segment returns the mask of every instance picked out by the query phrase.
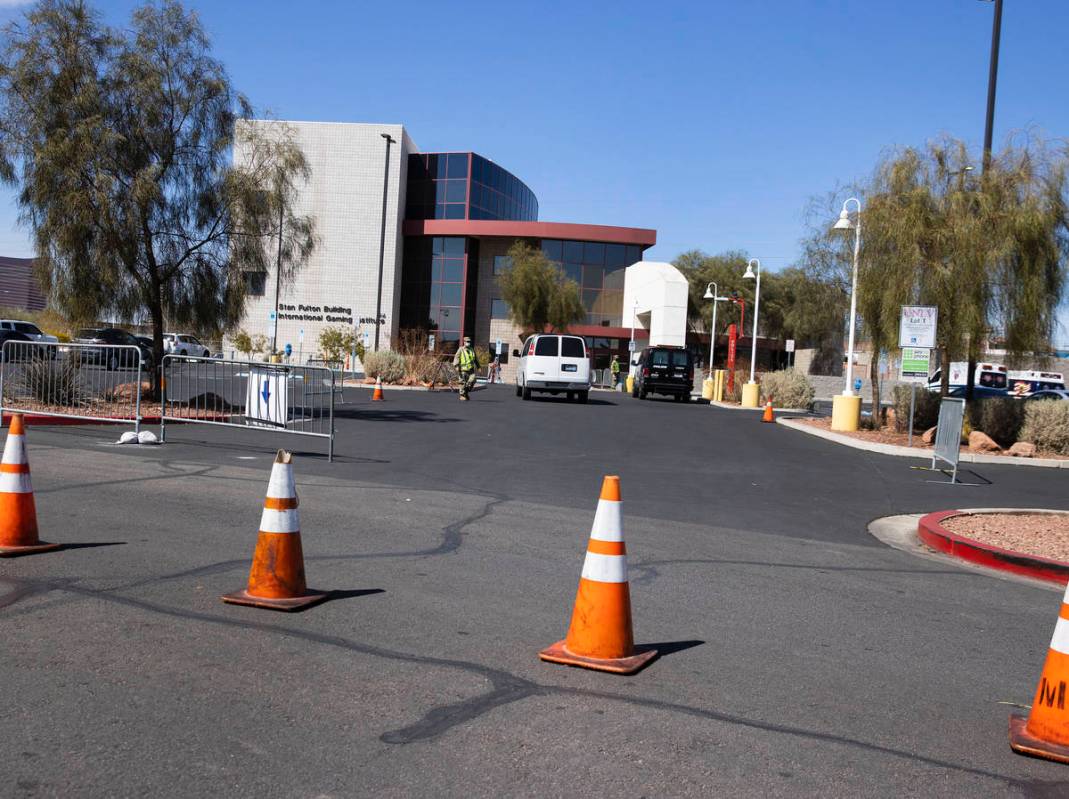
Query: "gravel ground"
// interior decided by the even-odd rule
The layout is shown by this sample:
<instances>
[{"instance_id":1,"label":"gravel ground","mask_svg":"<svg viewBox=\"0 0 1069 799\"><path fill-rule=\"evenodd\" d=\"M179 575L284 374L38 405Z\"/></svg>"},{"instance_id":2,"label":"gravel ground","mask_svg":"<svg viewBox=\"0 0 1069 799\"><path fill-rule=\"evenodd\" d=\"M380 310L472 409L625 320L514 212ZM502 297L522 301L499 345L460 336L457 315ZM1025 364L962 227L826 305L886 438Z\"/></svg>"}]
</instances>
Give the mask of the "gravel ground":
<instances>
[{"instance_id":1,"label":"gravel ground","mask_svg":"<svg viewBox=\"0 0 1069 799\"><path fill-rule=\"evenodd\" d=\"M954 533L966 536L981 542L1014 551L1062 561L1069 561L1069 514L1060 513L1056 514L1023 513L1017 514L990 513L986 514L968 514L952 517L943 521L942 526Z\"/></svg>"}]
</instances>

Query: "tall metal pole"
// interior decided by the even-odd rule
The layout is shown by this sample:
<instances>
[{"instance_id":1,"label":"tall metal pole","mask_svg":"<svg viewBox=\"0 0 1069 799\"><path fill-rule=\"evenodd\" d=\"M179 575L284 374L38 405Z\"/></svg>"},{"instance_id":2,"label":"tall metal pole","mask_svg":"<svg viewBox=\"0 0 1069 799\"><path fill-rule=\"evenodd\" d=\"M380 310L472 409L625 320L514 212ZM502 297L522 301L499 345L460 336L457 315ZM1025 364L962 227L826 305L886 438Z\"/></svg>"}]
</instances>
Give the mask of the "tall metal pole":
<instances>
[{"instance_id":1,"label":"tall metal pole","mask_svg":"<svg viewBox=\"0 0 1069 799\"><path fill-rule=\"evenodd\" d=\"M376 312L375 319L375 330L374 351L378 352L380 345L381 309L382 303L384 260L385 240L389 177L390 155L390 145L397 142L388 134L383 133L379 134L386 140L386 148L383 197L381 230Z\"/></svg>"},{"instance_id":2,"label":"tall metal pole","mask_svg":"<svg viewBox=\"0 0 1069 799\"><path fill-rule=\"evenodd\" d=\"M284 214L284 205L281 200L281 194L280 192L279 203L279 233L278 248L276 264L276 276L272 341L272 355L278 352L277 343L279 303L280 278L282 259Z\"/></svg>"},{"instance_id":3,"label":"tall metal pole","mask_svg":"<svg viewBox=\"0 0 1069 799\"><path fill-rule=\"evenodd\" d=\"M754 314L751 347L751 365L749 381L751 384L755 382L756 346L758 324L760 292L761 272L761 265L759 259L750 259L750 264L756 263L757 267L756 275L755 298Z\"/></svg>"},{"instance_id":4,"label":"tall metal pole","mask_svg":"<svg viewBox=\"0 0 1069 799\"><path fill-rule=\"evenodd\" d=\"M1000 39L1003 0L994 0L994 12L992 32L991 50L989 64L989 75L982 168L985 174L990 164L992 147L993 127Z\"/></svg>"},{"instance_id":5,"label":"tall metal pole","mask_svg":"<svg viewBox=\"0 0 1069 799\"><path fill-rule=\"evenodd\" d=\"M710 354L709 377L711 380L713 376L716 329L717 310L718 298L718 289L715 283L712 283L713 291L713 303L712 324L710 340Z\"/></svg>"},{"instance_id":6,"label":"tall metal pole","mask_svg":"<svg viewBox=\"0 0 1069 799\"><path fill-rule=\"evenodd\" d=\"M846 208L851 200L857 204L857 218L854 224L855 240L853 258L850 312L848 342L846 377L843 396L853 396L852 384L853 380L853 369L856 317L856 303L859 257L861 233L861 202L855 198L850 198L843 204L843 216L847 213Z\"/></svg>"}]
</instances>

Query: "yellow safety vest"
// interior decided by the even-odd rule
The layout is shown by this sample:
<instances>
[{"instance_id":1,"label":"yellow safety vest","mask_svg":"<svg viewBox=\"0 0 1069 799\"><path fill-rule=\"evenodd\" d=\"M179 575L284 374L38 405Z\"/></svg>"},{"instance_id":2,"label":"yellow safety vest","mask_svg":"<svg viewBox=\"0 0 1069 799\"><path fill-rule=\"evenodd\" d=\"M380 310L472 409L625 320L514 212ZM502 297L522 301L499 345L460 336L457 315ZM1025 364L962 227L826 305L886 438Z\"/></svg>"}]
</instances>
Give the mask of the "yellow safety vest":
<instances>
[{"instance_id":1,"label":"yellow safety vest","mask_svg":"<svg viewBox=\"0 0 1069 799\"><path fill-rule=\"evenodd\" d=\"M460 369L466 371L475 369L475 356L473 350L467 347L465 347L460 350L459 357L459 365Z\"/></svg>"}]
</instances>

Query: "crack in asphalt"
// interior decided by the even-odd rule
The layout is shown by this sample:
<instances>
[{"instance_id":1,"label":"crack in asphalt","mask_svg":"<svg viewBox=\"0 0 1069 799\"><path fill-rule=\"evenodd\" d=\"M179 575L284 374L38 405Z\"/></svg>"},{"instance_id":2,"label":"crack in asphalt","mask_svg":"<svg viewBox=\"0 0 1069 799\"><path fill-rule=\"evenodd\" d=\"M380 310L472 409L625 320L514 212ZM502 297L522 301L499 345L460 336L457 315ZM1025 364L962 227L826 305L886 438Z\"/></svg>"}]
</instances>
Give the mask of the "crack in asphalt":
<instances>
[{"instance_id":1,"label":"crack in asphalt","mask_svg":"<svg viewBox=\"0 0 1069 799\"><path fill-rule=\"evenodd\" d=\"M706 558L707 559L680 559L646 560L628 563L629 579L630 584L644 585L651 583L661 575L656 566L667 565L684 565L697 564L754 566L774 568L809 570L820 572L848 572L961 576L975 577L983 575L960 569L938 569L820 565L816 564L780 563L762 561Z\"/></svg>"},{"instance_id":2,"label":"crack in asphalt","mask_svg":"<svg viewBox=\"0 0 1069 799\"><path fill-rule=\"evenodd\" d=\"M382 742L403 745L437 738L458 726L486 715L499 707L532 697L551 696L571 696L623 703L630 706L680 714L753 730L842 746L993 780L1038 796L1053 789L1064 790L1069 782L1047 782L1017 778L844 736L756 719L662 700L618 694L610 692L539 683L502 670L463 660L418 655L389 649L336 636L261 622L219 616L195 611L172 608L134 598L77 586L69 581L53 582L4 577L0 580L35 592L61 590L139 610L189 621L199 622L293 638L397 662L458 670L484 678L491 683L492 690L459 701L433 707L413 724L383 733L378 737Z\"/></svg>"}]
</instances>

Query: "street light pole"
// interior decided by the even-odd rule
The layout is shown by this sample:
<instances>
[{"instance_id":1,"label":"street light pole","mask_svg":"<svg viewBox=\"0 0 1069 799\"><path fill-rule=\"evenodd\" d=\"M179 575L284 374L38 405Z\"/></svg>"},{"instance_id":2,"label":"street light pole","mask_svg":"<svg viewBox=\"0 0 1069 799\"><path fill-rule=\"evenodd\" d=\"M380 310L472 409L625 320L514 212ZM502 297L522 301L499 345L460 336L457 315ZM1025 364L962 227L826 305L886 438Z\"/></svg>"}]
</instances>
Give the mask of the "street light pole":
<instances>
[{"instance_id":1,"label":"street light pole","mask_svg":"<svg viewBox=\"0 0 1069 799\"><path fill-rule=\"evenodd\" d=\"M755 263L757 267L756 274L755 300L751 347L751 366L749 379L749 383L755 383L756 347L758 324L760 292L761 266L759 259L752 258L748 261L747 270L743 277L749 279L755 279L755 274L752 267Z\"/></svg>"},{"instance_id":2,"label":"street light pole","mask_svg":"<svg viewBox=\"0 0 1069 799\"><path fill-rule=\"evenodd\" d=\"M276 273L274 305L273 330L272 337L272 356L278 352L277 341L279 304L280 278L282 263L283 237L284 215L284 205L281 200L281 195L279 201L279 227L278 244L276 264Z\"/></svg>"},{"instance_id":3,"label":"street light pole","mask_svg":"<svg viewBox=\"0 0 1069 799\"><path fill-rule=\"evenodd\" d=\"M839 219L835 224L833 229L839 230L854 229L855 235L853 259L847 361L846 378L843 396L853 396L852 384L853 380L852 370L854 357L854 352L856 317L856 301L861 231L861 204L858 199L853 197L845 200ZM856 220L851 220L847 208L850 202L857 204Z\"/></svg>"},{"instance_id":4,"label":"street light pole","mask_svg":"<svg viewBox=\"0 0 1069 799\"><path fill-rule=\"evenodd\" d=\"M381 230L376 312L375 319L375 332L374 351L378 352L380 344L381 313L382 301L385 241L390 155L390 145L397 142L389 134L381 132L380 136L386 140L384 182Z\"/></svg>"},{"instance_id":5,"label":"street light pole","mask_svg":"<svg viewBox=\"0 0 1069 799\"><path fill-rule=\"evenodd\" d=\"M718 288L716 282L710 282L705 293L704 298L713 300L712 323L710 338L710 351L709 380L713 377L717 312L717 304L721 301L726 301L730 298L718 296Z\"/></svg>"},{"instance_id":6,"label":"street light pole","mask_svg":"<svg viewBox=\"0 0 1069 799\"><path fill-rule=\"evenodd\" d=\"M995 101L998 65L1003 0L994 0L994 10L991 49L989 65L989 75L982 165L985 175L989 167L991 158Z\"/></svg>"},{"instance_id":7,"label":"street light pole","mask_svg":"<svg viewBox=\"0 0 1069 799\"><path fill-rule=\"evenodd\" d=\"M632 322L631 329L629 349L629 374L633 374L634 366L635 338L635 330L637 319L637 313L638 301L636 297L633 306Z\"/></svg>"}]
</instances>

